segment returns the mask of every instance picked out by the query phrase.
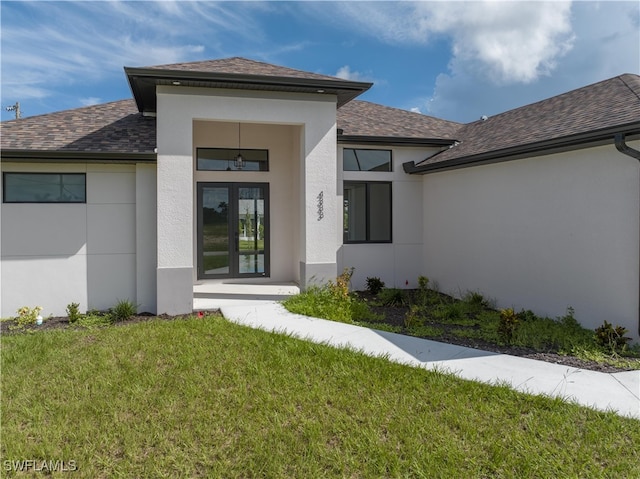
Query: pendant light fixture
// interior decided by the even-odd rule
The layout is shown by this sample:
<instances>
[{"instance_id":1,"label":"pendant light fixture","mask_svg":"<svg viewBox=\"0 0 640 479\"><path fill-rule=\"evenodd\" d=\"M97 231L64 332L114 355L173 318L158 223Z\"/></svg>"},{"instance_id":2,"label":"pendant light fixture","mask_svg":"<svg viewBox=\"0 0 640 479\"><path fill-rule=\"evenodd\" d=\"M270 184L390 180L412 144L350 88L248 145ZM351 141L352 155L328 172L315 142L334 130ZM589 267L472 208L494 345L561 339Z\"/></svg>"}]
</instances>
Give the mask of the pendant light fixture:
<instances>
[{"instance_id":1,"label":"pendant light fixture","mask_svg":"<svg viewBox=\"0 0 640 479\"><path fill-rule=\"evenodd\" d=\"M234 166L237 170L241 170L243 169L245 165L245 161L241 153L241 134L240 130L242 124L238 123L238 154L234 162Z\"/></svg>"}]
</instances>

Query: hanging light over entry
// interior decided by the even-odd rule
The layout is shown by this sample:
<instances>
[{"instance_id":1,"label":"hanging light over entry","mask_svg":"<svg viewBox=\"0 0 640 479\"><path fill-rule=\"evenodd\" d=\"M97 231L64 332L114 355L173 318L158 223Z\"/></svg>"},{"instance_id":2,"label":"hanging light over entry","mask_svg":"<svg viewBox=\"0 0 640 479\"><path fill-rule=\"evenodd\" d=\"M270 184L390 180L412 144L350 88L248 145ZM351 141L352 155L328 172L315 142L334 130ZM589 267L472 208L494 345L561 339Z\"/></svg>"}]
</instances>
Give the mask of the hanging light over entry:
<instances>
[{"instance_id":1,"label":"hanging light over entry","mask_svg":"<svg viewBox=\"0 0 640 479\"><path fill-rule=\"evenodd\" d=\"M238 154L234 162L234 166L237 170L241 170L243 169L245 165L245 161L241 153L241 123L238 123Z\"/></svg>"}]
</instances>

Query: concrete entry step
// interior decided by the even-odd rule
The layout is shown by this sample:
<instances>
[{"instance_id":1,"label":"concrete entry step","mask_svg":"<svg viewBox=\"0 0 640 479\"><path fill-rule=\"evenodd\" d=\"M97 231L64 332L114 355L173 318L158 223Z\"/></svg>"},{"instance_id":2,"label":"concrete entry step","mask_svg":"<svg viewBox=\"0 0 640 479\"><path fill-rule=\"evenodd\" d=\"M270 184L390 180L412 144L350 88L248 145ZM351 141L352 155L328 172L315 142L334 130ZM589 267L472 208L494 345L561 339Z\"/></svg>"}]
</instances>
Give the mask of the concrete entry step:
<instances>
[{"instance_id":1,"label":"concrete entry step","mask_svg":"<svg viewBox=\"0 0 640 479\"><path fill-rule=\"evenodd\" d=\"M300 289L298 285L294 283L266 283L262 284L201 282L203 283L193 285L194 294L194 309L209 309L218 308L227 303L227 300L248 300L279 301L300 293ZM219 306L215 305L219 302Z\"/></svg>"}]
</instances>

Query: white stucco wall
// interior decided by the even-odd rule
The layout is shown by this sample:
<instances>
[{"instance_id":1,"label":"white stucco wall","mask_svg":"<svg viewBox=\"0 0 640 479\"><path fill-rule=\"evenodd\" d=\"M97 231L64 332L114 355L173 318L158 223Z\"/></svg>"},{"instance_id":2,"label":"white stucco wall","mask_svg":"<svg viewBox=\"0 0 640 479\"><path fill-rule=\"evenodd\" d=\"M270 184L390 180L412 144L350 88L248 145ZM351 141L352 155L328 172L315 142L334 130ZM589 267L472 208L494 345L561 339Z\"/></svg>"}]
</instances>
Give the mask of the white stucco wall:
<instances>
[{"instance_id":1,"label":"white stucco wall","mask_svg":"<svg viewBox=\"0 0 640 479\"><path fill-rule=\"evenodd\" d=\"M0 247L2 259L2 317L13 316L21 306L42 306L44 315L64 315L66 307L71 302L80 303L80 309L107 309L120 300L128 299L139 305L140 310L151 310L152 305L138 301L137 288L137 269L155 271L155 254L151 269L144 255L137 259L136 231L155 224L155 198L150 195L148 201L153 203L153 211L137 224L136 195L154 194L136 186L136 165L81 164L33 164L3 163L1 171L36 172L71 172L86 173L87 204L2 204L2 233ZM155 178L155 166L146 166L150 175Z\"/></svg>"},{"instance_id":2,"label":"white stucco wall","mask_svg":"<svg viewBox=\"0 0 640 479\"><path fill-rule=\"evenodd\" d=\"M298 224L302 233L299 239L299 275L302 285L312 276L335 276L337 243L336 224L333 220L318 221L316 196L323 190L325 199L324 206L327 218L335 218L337 213L336 192L336 98L331 96L206 89L163 86L157 88L158 168L158 307L160 312L183 313L191 310L194 260L195 184L193 162L193 120L204 121L210 120L235 123L293 125L298 127L299 137L297 141L301 152L298 158L300 178L299 196L294 200L305 207L299 210Z\"/></svg>"},{"instance_id":3,"label":"white stucco wall","mask_svg":"<svg viewBox=\"0 0 640 479\"><path fill-rule=\"evenodd\" d=\"M340 248L339 261L339 273L345 268L355 268L351 287L356 290L365 290L367 277L379 277L387 287L416 288L418 278L423 272L423 236L422 177L404 173L402 164L411 161L420 161L436 152L433 148L394 147L354 145L342 144L338 151L338 174L340 179L339 204L343 202L343 181L392 181L392 243L345 244ZM368 172L342 171L343 148L355 148L392 150L393 172ZM342 243L342 211L338 217L338 235Z\"/></svg>"},{"instance_id":4,"label":"white stucco wall","mask_svg":"<svg viewBox=\"0 0 640 479\"><path fill-rule=\"evenodd\" d=\"M639 230L639 178L640 166L637 160L621 154L611 145L559 154L425 175L423 192L424 224L424 275L438 282L442 291L457 294L475 290L497 300L498 306L531 309L538 314L556 317L564 314L569 305L575 309L576 319L589 328L599 327L604 320L625 326L638 341Z\"/></svg>"}]
</instances>

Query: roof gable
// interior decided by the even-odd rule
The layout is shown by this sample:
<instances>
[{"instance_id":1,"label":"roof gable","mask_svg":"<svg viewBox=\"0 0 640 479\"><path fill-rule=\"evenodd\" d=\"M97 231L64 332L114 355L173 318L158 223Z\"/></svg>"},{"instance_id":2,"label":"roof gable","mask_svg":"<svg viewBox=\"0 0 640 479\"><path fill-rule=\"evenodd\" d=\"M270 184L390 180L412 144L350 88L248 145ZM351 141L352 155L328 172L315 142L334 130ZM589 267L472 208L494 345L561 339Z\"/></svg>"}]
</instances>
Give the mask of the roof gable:
<instances>
[{"instance_id":1,"label":"roof gable","mask_svg":"<svg viewBox=\"0 0 640 479\"><path fill-rule=\"evenodd\" d=\"M138 68L124 67L139 110L144 113L152 113L156 111L156 87L160 85L168 85L205 88L222 88L261 91L275 91L293 93L307 93L336 96L338 108L370 88L373 84L364 82L357 82L269 64L237 57L233 58Z\"/></svg>"}]
</instances>

